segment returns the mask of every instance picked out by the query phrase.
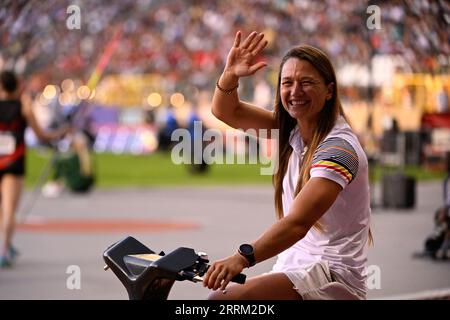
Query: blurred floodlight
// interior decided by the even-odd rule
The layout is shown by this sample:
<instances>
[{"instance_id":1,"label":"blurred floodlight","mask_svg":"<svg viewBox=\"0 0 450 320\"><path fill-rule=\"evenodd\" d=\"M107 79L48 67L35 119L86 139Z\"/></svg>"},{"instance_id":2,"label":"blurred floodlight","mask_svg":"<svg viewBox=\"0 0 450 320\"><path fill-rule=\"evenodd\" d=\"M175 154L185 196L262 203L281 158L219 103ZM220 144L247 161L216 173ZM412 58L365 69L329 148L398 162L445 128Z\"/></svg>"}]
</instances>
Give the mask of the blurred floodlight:
<instances>
[{"instance_id":1,"label":"blurred floodlight","mask_svg":"<svg viewBox=\"0 0 450 320\"><path fill-rule=\"evenodd\" d=\"M148 104L152 107L156 107L160 106L162 102L162 98L160 94L155 92L149 95L147 99Z\"/></svg>"},{"instance_id":2,"label":"blurred floodlight","mask_svg":"<svg viewBox=\"0 0 450 320\"><path fill-rule=\"evenodd\" d=\"M43 95L45 99L49 100L53 99L56 95L57 91L54 85L48 85L44 88Z\"/></svg>"},{"instance_id":3,"label":"blurred floodlight","mask_svg":"<svg viewBox=\"0 0 450 320\"><path fill-rule=\"evenodd\" d=\"M183 105L185 101L184 95L180 93L173 93L170 98L170 102L175 108L179 108L179 107L183 106Z\"/></svg>"},{"instance_id":4,"label":"blurred floodlight","mask_svg":"<svg viewBox=\"0 0 450 320\"><path fill-rule=\"evenodd\" d=\"M74 90L75 86L73 80L70 79L66 79L62 81L61 86L62 90L66 92L69 92Z\"/></svg>"},{"instance_id":5,"label":"blurred floodlight","mask_svg":"<svg viewBox=\"0 0 450 320\"><path fill-rule=\"evenodd\" d=\"M84 85L82 86L80 86L77 90L77 94L78 98L84 100L89 98L91 94L91 92L88 86Z\"/></svg>"},{"instance_id":6,"label":"blurred floodlight","mask_svg":"<svg viewBox=\"0 0 450 320\"><path fill-rule=\"evenodd\" d=\"M65 92L61 93L58 99L60 105L65 106L69 105L71 101L71 98L69 93L68 92Z\"/></svg>"}]
</instances>

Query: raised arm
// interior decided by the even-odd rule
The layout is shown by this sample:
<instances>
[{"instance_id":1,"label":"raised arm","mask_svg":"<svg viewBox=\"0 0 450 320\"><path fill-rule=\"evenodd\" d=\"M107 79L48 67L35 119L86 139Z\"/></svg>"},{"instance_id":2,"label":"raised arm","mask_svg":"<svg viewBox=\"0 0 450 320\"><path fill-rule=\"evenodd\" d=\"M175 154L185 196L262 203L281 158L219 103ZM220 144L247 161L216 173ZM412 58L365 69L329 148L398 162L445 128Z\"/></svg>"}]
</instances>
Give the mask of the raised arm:
<instances>
[{"instance_id":1,"label":"raised arm","mask_svg":"<svg viewBox=\"0 0 450 320\"><path fill-rule=\"evenodd\" d=\"M236 35L234 44L228 55L225 68L217 83L212 102L212 113L219 119L232 127L245 130L250 129L272 129L276 128L274 113L254 105L241 101L238 96L237 89L239 78L252 75L267 65L265 62L254 62L256 56L263 50L267 43L262 33L253 32L241 43L241 33L239 30Z\"/></svg>"}]
</instances>

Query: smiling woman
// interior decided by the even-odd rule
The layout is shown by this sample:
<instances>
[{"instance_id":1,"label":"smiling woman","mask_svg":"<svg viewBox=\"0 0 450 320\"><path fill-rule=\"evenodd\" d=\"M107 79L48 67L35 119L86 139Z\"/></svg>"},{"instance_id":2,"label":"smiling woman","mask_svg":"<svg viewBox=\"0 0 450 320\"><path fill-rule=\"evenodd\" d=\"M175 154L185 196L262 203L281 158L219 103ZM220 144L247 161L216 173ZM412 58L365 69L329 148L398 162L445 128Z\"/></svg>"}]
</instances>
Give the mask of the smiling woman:
<instances>
[{"instance_id":1,"label":"smiling woman","mask_svg":"<svg viewBox=\"0 0 450 320\"><path fill-rule=\"evenodd\" d=\"M333 66L324 52L309 45L296 46L286 53L280 65L274 111L269 111L241 101L236 90L240 77L249 76L266 66L265 62L254 62L255 58L265 47L264 35L253 32L241 44L241 33L238 32L228 56L224 72L219 79L212 103L212 111L215 116L235 128L279 130L278 170L273 175L275 190L275 204L278 220L256 240L240 246L249 249L245 251L240 250L226 258L213 263L204 278L204 285L213 290L222 289L222 294L211 292L210 299L364 299L366 294L365 267L370 236L370 202L367 159L358 139L347 123L338 95L336 75ZM231 278L242 271L243 267L250 267L276 255L278 259L271 272L250 279L243 285L233 285L225 290Z\"/></svg>"},{"instance_id":2,"label":"smiling woman","mask_svg":"<svg viewBox=\"0 0 450 320\"><path fill-rule=\"evenodd\" d=\"M325 85L324 81L318 71L308 61L291 58L286 61L281 76L281 99L284 107L291 117L299 121L303 121L305 124L317 122L317 118L320 112L325 105L325 101L331 98L333 90L333 83ZM304 139L307 139L305 131Z\"/></svg>"}]
</instances>

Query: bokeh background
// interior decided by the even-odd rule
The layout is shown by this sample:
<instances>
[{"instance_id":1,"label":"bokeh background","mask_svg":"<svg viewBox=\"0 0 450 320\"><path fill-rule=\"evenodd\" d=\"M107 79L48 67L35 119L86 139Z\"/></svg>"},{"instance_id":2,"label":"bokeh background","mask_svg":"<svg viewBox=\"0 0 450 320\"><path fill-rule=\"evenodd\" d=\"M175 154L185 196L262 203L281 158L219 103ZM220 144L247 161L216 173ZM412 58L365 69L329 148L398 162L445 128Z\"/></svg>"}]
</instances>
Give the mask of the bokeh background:
<instances>
[{"instance_id":1,"label":"bokeh background","mask_svg":"<svg viewBox=\"0 0 450 320\"><path fill-rule=\"evenodd\" d=\"M182 202L184 190L198 190L199 195L195 203L198 212L204 212L211 205L204 203L209 188L228 188L230 201L240 201L232 190L237 186L252 199L252 188L263 188L271 221L271 177L260 175L260 164L211 165L207 170L199 172L173 163L167 138L177 128L189 128L194 113L206 127L222 131L230 129L210 114L210 103L215 84L223 69L228 51L238 30L246 34L254 30L264 33L269 44L258 59L267 61L268 66L252 77L240 80L239 97L269 110L273 107L276 79L281 56L291 47L301 43L311 44L327 52L336 69L344 108L370 159L374 217L391 226L398 222L387 234L380 233L381 244L375 256L383 261L383 244L394 250L392 243L403 243L401 230L406 225L422 224L419 234L409 236L407 255L400 265L407 266L414 250L420 251L428 231L432 232L434 211L445 202L441 183L447 177L450 147L450 27L450 3L444 0L366 1L251 0L247 1L154 0L86 1L2 0L0 6L0 70L12 69L21 77L25 93L31 97L35 114L43 127L52 128L67 122L90 135L96 178L95 190L85 195L73 195L67 190L45 199L40 189L49 178L53 154L67 151L67 144L44 145L31 132L27 132L28 156L27 192L23 200L20 215L43 219L68 218L93 218L101 211L102 218L108 218L102 203L105 196L112 201L124 196L132 198L146 191L165 190L169 195L174 187ZM423 282L422 286L398 288L374 293L375 297L432 289L440 286ZM37 236L25 227L18 231L19 242L26 248L23 259L26 266L26 250L32 251ZM181 215L167 213L176 200L157 206L156 218L177 220ZM31 296L25 294L25 290L2 295L3 298L47 298L37 284ZM0 283L16 283L21 276L20 269L8 275L0 274ZM108 241L134 231L130 229L108 236L96 249L100 256ZM204 244L210 233L178 238L186 240L196 236L195 245ZM439 265L435 274L448 280L449 270ZM136 199L135 216L146 217L146 206L139 207ZM42 229L41 239L55 239L52 231ZM100 290L98 294L75 296L83 298L110 297ZM206 216L185 215L193 221L209 221ZM236 152L247 153L248 140L244 140ZM68 27L78 12L80 28ZM226 254L235 245L231 243L218 251ZM222 222L223 234L235 229ZM68 294L56 291L55 296L71 298ZM202 225L205 230L214 225L212 220ZM66 263L67 255L60 255L60 265ZM419 268L426 268L428 262L422 261ZM443 281L443 287L450 287L449 281ZM217 211L238 210L224 207ZM121 215L117 211L110 218L116 218ZM177 236L168 242L175 245ZM128 209L120 207L125 216Z\"/></svg>"}]
</instances>

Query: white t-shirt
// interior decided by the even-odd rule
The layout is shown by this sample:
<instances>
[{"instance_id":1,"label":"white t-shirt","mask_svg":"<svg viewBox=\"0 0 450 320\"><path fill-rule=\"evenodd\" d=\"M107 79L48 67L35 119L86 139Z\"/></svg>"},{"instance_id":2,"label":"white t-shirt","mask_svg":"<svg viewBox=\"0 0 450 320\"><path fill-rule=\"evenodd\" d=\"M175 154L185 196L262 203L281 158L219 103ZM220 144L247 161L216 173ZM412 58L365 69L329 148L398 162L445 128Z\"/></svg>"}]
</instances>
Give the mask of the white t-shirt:
<instances>
[{"instance_id":1,"label":"white t-shirt","mask_svg":"<svg viewBox=\"0 0 450 320\"><path fill-rule=\"evenodd\" d=\"M368 165L366 156L357 138L343 117L340 117L332 130L318 147L314 154L310 174L311 178L316 177L322 177L332 180L342 186L342 190L333 204L319 220L325 231L321 232L315 228L311 228L305 237L280 254L273 268L274 272L295 271L300 267L323 261L328 263L330 270L338 274L352 287L365 294L366 290L365 266L367 259L368 235L370 220L370 197L368 177ZM291 131L290 142L293 149L283 183L283 193L282 198L284 214L288 214L291 205L294 199L294 194L299 174L299 165L303 155L304 149L298 126Z\"/></svg>"}]
</instances>

